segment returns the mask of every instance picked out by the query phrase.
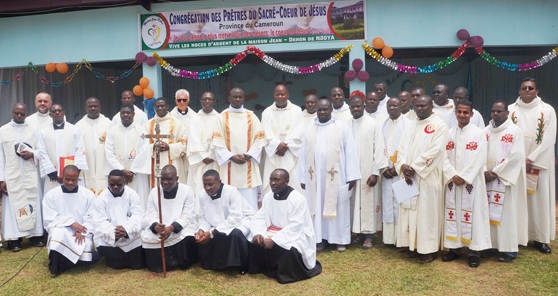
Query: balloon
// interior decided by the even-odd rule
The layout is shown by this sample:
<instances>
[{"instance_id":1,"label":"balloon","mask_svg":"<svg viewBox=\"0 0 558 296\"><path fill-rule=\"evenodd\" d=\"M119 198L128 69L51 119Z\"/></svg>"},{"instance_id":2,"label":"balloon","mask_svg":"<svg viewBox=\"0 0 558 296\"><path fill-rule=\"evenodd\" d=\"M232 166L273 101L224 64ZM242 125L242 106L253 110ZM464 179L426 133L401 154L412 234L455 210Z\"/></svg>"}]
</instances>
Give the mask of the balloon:
<instances>
[{"instance_id":1,"label":"balloon","mask_svg":"<svg viewBox=\"0 0 558 296\"><path fill-rule=\"evenodd\" d=\"M344 80L350 81L354 80L356 78L357 74L357 72L352 70L348 70L350 71L345 72L344 78L346 79Z\"/></svg>"},{"instance_id":2,"label":"balloon","mask_svg":"<svg viewBox=\"0 0 558 296\"><path fill-rule=\"evenodd\" d=\"M473 36L468 40L470 40L471 46L476 47L474 48L482 47L484 42L483 38L480 36Z\"/></svg>"},{"instance_id":3,"label":"balloon","mask_svg":"<svg viewBox=\"0 0 558 296\"><path fill-rule=\"evenodd\" d=\"M383 38L377 37L373 39L372 44L375 49L381 49L385 46Z\"/></svg>"},{"instance_id":4,"label":"balloon","mask_svg":"<svg viewBox=\"0 0 558 296\"><path fill-rule=\"evenodd\" d=\"M140 63L142 63L146 61L147 59L147 55L143 52L138 52L135 57L136 61Z\"/></svg>"},{"instance_id":5,"label":"balloon","mask_svg":"<svg viewBox=\"0 0 558 296\"><path fill-rule=\"evenodd\" d=\"M59 73L64 74L69 71L67 70L69 69L67 64L65 63L57 63L56 65L56 69Z\"/></svg>"},{"instance_id":6,"label":"balloon","mask_svg":"<svg viewBox=\"0 0 558 296\"><path fill-rule=\"evenodd\" d=\"M150 82L148 78L146 77L142 77L141 79L140 77L139 84L143 90L144 89L147 88Z\"/></svg>"},{"instance_id":7,"label":"balloon","mask_svg":"<svg viewBox=\"0 0 558 296\"><path fill-rule=\"evenodd\" d=\"M389 45L388 47L387 45L382 48L382 55L386 58L391 58L393 55L393 50Z\"/></svg>"},{"instance_id":8,"label":"balloon","mask_svg":"<svg viewBox=\"0 0 558 296\"><path fill-rule=\"evenodd\" d=\"M139 96L140 96L144 93L144 89L139 85L137 85L133 87L133 91L134 95Z\"/></svg>"},{"instance_id":9,"label":"balloon","mask_svg":"<svg viewBox=\"0 0 558 296\"><path fill-rule=\"evenodd\" d=\"M154 66L156 63L156 61L154 57L151 56L147 58L146 63L146 64L150 66Z\"/></svg>"},{"instance_id":10,"label":"balloon","mask_svg":"<svg viewBox=\"0 0 558 296\"><path fill-rule=\"evenodd\" d=\"M145 98L150 99L154 97L154 92L153 90L149 88L145 88L144 90L143 88L143 93Z\"/></svg>"},{"instance_id":11,"label":"balloon","mask_svg":"<svg viewBox=\"0 0 558 296\"><path fill-rule=\"evenodd\" d=\"M356 59L354 59L352 63L353 70L357 72L361 70L363 66L363 62L362 59L358 58Z\"/></svg>"},{"instance_id":12,"label":"balloon","mask_svg":"<svg viewBox=\"0 0 558 296\"><path fill-rule=\"evenodd\" d=\"M51 62L51 63L46 64L45 67L46 71L50 73L54 72L56 70L56 66L55 64Z\"/></svg>"},{"instance_id":13,"label":"balloon","mask_svg":"<svg viewBox=\"0 0 558 296\"><path fill-rule=\"evenodd\" d=\"M366 82L369 78L369 74L365 71L361 71L357 73L357 75L358 79L362 82Z\"/></svg>"},{"instance_id":14,"label":"balloon","mask_svg":"<svg viewBox=\"0 0 558 296\"><path fill-rule=\"evenodd\" d=\"M469 32L465 29L461 29L457 31L457 38L460 40L465 41L469 39L470 37L470 36Z\"/></svg>"}]
</instances>

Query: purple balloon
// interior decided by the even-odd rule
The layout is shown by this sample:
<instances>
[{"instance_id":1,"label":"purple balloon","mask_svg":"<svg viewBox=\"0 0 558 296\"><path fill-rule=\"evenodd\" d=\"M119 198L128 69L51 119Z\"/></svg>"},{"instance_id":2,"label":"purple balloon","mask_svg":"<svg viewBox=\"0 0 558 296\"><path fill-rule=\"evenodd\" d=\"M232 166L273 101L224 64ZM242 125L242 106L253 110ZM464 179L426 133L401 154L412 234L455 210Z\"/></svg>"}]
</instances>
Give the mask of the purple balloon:
<instances>
[{"instance_id":1,"label":"purple balloon","mask_svg":"<svg viewBox=\"0 0 558 296\"><path fill-rule=\"evenodd\" d=\"M357 75L358 79L362 82L366 82L369 78L369 74L365 71L359 71Z\"/></svg>"},{"instance_id":2,"label":"purple balloon","mask_svg":"<svg viewBox=\"0 0 558 296\"><path fill-rule=\"evenodd\" d=\"M146 63L149 66L154 66L156 63L156 61L154 57L152 56L151 56L147 58Z\"/></svg>"},{"instance_id":3,"label":"purple balloon","mask_svg":"<svg viewBox=\"0 0 558 296\"><path fill-rule=\"evenodd\" d=\"M474 36L470 38L470 43L472 47L478 48L483 46L484 42L483 38L480 36Z\"/></svg>"},{"instance_id":4,"label":"purple balloon","mask_svg":"<svg viewBox=\"0 0 558 296\"><path fill-rule=\"evenodd\" d=\"M147 55L143 52L138 52L135 57L135 58L138 63L142 63L146 61L147 59Z\"/></svg>"},{"instance_id":5,"label":"purple balloon","mask_svg":"<svg viewBox=\"0 0 558 296\"><path fill-rule=\"evenodd\" d=\"M457 33L457 38L460 40L465 41L469 39L470 37L470 36L469 32L465 29L459 29Z\"/></svg>"},{"instance_id":6,"label":"purple balloon","mask_svg":"<svg viewBox=\"0 0 558 296\"><path fill-rule=\"evenodd\" d=\"M351 81L355 79L357 75L357 72L353 71L354 70L350 70L344 73L346 74L344 76L347 81Z\"/></svg>"},{"instance_id":7,"label":"purple balloon","mask_svg":"<svg viewBox=\"0 0 558 296\"><path fill-rule=\"evenodd\" d=\"M358 72L362 69L363 65L363 61L359 58L352 60L352 66L354 70L354 71Z\"/></svg>"}]
</instances>

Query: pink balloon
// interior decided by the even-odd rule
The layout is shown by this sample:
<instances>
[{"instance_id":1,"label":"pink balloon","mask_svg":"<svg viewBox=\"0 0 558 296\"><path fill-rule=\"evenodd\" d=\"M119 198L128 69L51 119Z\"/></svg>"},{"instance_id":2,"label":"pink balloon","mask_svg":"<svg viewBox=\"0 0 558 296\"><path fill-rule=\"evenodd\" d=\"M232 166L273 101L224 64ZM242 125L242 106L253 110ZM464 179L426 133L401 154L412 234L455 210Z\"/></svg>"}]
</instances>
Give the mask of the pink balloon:
<instances>
[{"instance_id":1,"label":"pink balloon","mask_svg":"<svg viewBox=\"0 0 558 296\"><path fill-rule=\"evenodd\" d=\"M140 63L142 63L146 61L147 59L147 55L143 52L138 52L135 57L136 61Z\"/></svg>"},{"instance_id":2,"label":"pink balloon","mask_svg":"<svg viewBox=\"0 0 558 296\"><path fill-rule=\"evenodd\" d=\"M355 79L357 75L357 72L353 71L354 70L350 70L344 73L346 74L344 76L347 81L351 81Z\"/></svg>"},{"instance_id":3,"label":"pink balloon","mask_svg":"<svg viewBox=\"0 0 558 296\"><path fill-rule=\"evenodd\" d=\"M363 65L363 61L359 58L352 60L352 66L354 70L354 71L358 72L362 69Z\"/></svg>"},{"instance_id":4,"label":"pink balloon","mask_svg":"<svg viewBox=\"0 0 558 296\"><path fill-rule=\"evenodd\" d=\"M457 38L460 40L465 41L469 39L470 37L470 36L469 32L465 29L461 29L457 31Z\"/></svg>"},{"instance_id":5,"label":"pink balloon","mask_svg":"<svg viewBox=\"0 0 558 296\"><path fill-rule=\"evenodd\" d=\"M154 57L152 56L151 56L147 58L146 63L149 66L154 66L156 63L156 61Z\"/></svg>"},{"instance_id":6,"label":"pink balloon","mask_svg":"<svg viewBox=\"0 0 558 296\"><path fill-rule=\"evenodd\" d=\"M483 38L480 36L474 36L469 39L472 47L478 48L483 46L484 42Z\"/></svg>"},{"instance_id":7,"label":"pink balloon","mask_svg":"<svg viewBox=\"0 0 558 296\"><path fill-rule=\"evenodd\" d=\"M362 82L366 82L369 78L369 74L365 71L359 71L357 75L358 79Z\"/></svg>"}]
</instances>

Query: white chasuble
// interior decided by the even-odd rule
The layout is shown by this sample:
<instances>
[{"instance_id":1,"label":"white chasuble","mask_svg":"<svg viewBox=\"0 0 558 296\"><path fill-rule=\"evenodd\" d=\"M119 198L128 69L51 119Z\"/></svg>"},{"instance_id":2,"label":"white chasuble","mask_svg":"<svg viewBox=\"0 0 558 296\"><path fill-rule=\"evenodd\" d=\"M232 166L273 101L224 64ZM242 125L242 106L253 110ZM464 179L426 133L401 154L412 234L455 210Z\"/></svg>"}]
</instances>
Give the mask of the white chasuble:
<instances>
[{"instance_id":1,"label":"white chasuble","mask_svg":"<svg viewBox=\"0 0 558 296\"><path fill-rule=\"evenodd\" d=\"M198 116L190 107L187 107L188 112L186 114L182 114L178 109L178 107L174 107L169 113L176 119L182 123L186 130L187 135L187 139L189 139L189 134L193 123ZM190 166L189 159L186 152L180 159L182 165L183 171L178 173L184 176L187 184L193 186L190 182L189 171L190 173ZM188 142L186 146L190 145ZM187 146L186 149L187 152Z\"/></svg>"}]
</instances>

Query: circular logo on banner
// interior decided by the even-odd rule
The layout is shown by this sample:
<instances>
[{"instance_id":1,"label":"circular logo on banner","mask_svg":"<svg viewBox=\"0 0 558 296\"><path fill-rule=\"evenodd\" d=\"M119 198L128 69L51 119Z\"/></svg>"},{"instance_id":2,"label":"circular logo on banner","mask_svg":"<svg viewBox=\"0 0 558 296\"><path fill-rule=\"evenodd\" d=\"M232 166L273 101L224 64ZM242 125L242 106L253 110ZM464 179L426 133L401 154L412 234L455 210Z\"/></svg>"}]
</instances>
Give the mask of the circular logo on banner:
<instances>
[{"instance_id":1,"label":"circular logo on banner","mask_svg":"<svg viewBox=\"0 0 558 296\"><path fill-rule=\"evenodd\" d=\"M142 23L141 34L144 45L151 49L159 49L163 47L167 44L167 39L169 31L168 26L165 20L161 16L157 15L151 15L146 18Z\"/></svg>"},{"instance_id":2,"label":"circular logo on banner","mask_svg":"<svg viewBox=\"0 0 558 296\"><path fill-rule=\"evenodd\" d=\"M425 126L424 131L425 133L430 134L434 133L435 131L435 130L432 124L429 124Z\"/></svg>"}]
</instances>

